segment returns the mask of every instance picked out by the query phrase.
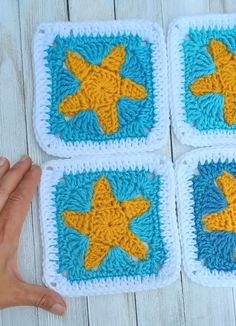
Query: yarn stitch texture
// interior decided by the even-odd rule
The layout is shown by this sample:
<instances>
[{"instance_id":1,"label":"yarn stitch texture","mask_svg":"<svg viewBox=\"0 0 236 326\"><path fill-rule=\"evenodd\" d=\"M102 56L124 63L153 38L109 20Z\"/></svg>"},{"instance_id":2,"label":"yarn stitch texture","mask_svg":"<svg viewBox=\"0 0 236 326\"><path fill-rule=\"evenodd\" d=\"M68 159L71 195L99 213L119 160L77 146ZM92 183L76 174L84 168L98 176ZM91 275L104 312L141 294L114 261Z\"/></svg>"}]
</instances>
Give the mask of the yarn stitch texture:
<instances>
[{"instance_id":1,"label":"yarn stitch texture","mask_svg":"<svg viewBox=\"0 0 236 326\"><path fill-rule=\"evenodd\" d=\"M126 52L123 45L120 45L112 48L105 58L101 61L100 65L93 65L84 60L82 57L71 51L67 51L67 57L65 61L67 68L80 82L80 88L76 93L68 96L59 104L59 112L63 112L66 117L73 117L79 112L85 110L95 110L99 124L104 132L104 133L109 134L117 131L119 127L117 111L117 103L121 97L130 98L134 100L144 99L147 95L144 87L139 85L127 78L122 78L120 75L120 69L124 62Z\"/></svg>"},{"instance_id":2,"label":"yarn stitch texture","mask_svg":"<svg viewBox=\"0 0 236 326\"><path fill-rule=\"evenodd\" d=\"M236 57L233 53L229 51L224 43L213 38L209 41L208 51L211 55L213 61L217 69L214 73L200 77L195 80L192 85L189 86L190 90L195 96L199 96L207 94L212 93L223 95L223 112L225 122L230 126L236 122L236 102L235 98L236 92Z\"/></svg>"},{"instance_id":3,"label":"yarn stitch texture","mask_svg":"<svg viewBox=\"0 0 236 326\"><path fill-rule=\"evenodd\" d=\"M121 247L129 256L141 259L146 259L147 253L147 248L134 233L129 230L129 224L132 220L132 219L141 215L146 212L150 205L150 201L142 198L136 198L132 200L127 200L120 203L115 199L111 188L107 179L101 176L95 184L91 204L91 211L82 213L77 211L65 211L61 213L64 218L64 223L68 226L89 237L89 246L84 259L84 265L85 269L98 268L102 261L106 256L112 247Z\"/></svg>"},{"instance_id":4,"label":"yarn stitch texture","mask_svg":"<svg viewBox=\"0 0 236 326\"><path fill-rule=\"evenodd\" d=\"M85 279L113 276L146 275L150 273L157 274L158 270L157 265L164 265L166 254L160 229L158 214L158 194L159 182L158 177L148 180L148 172L142 171L108 172L103 172L69 175L64 175L65 183L56 185L56 193L57 221L59 228L59 253L60 257L59 266L61 265L61 272L68 271L68 279L72 281L75 280L79 281ZM136 218L131 220L127 225L124 219L122 225L122 215L120 209L116 217L109 206L114 205L120 205L140 195L147 201L146 204L150 201L150 209L143 212L140 217L137 212ZM94 196L99 196L98 200L106 197L114 202L106 203L107 208L104 207L96 210L98 204L94 204ZM76 248L76 255L70 248L70 240L71 226L76 224L77 230L72 234L79 240L72 246ZM97 194L96 188L104 187L106 187L105 193ZM73 212L80 214L80 221L75 222L75 217ZM113 223L113 229L105 226L108 222ZM96 215L91 225L89 225L92 214ZM147 252L145 244L146 243L151 246ZM83 189L85 189L87 195L81 195ZM111 184L113 189L110 194L109 184ZM81 214L85 217L83 224ZM69 263L64 266L67 261L67 256L69 259ZM128 242L132 239L135 243ZM94 230L89 231L90 226ZM107 180L104 185L104 178ZM138 262L135 258L140 258ZM72 196L72 200L68 199ZM65 197L62 196L66 193Z\"/></svg>"},{"instance_id":5,"label":"yarn stitch texture","mask_svg":"<svg viewBox=\"0 0 236 326\"><path fill-rule=\"evenodd\" d=\"M36 87L35 129L37 139L44 150L51 154L66 157L102 152L118 152L145 151L158 148L166 141L168 132L168 116L166 92L167 88L166 71L166 59L164 38L160 27L153 23L138 21L115 22L61 23L40 25L36 33L34 43L35 83Z\"/></svg>"},{"instance_id":6,"label":"yarn stitch texture","mask_svg":"<svg viewBox=\"0 0 236 326\"><path fill-rule=\"evenodd\" d=\"M236 49L236 15L213 15L213 16L181 18L172 22L169 33L169 45L171 72L171 78L173 94L172 99L172 113L174 129L178 138L184 143L195 146L217 145L225 143L236 143L236 103L235 99L236 83L235 79L236 69L236 63L235 59Z\"/></svg>"},{"instance_id":7,"label":"yarn stitch texture","mask_svg":"<svg viewBox=\"0 0 236 326\"><path fill-rule=\"evenodd\" d=\"M207 286L233 286L235 282L236 259L235 255L236 243L236 211L235 207L236 199L236 161L235 152L232 147L217 147L213 148L203 149L188 153L178 160L177 165L177 185L179 193L178 202L180 216L181 236L183 244L183 253L185 270L192 280Z\"/></svg>"},{"instance_id":8,"label":"yarn stitch texture","mask_svg":"<svg viewBox=\"0 0 236 326\"><path fill-rule=\"evenodd\" d=\"M212 213L208 215L203 217L202 222L203 220L205 230L210 231L224 231L236 233L236 178L231 174L225 171L223 171L222 175L217 177L216 180L217 185L220 189L224 196L227 203L227 207L222 210L218 212Z\"/></svg>"},{"instance_id":9,"label":"yarn stitch texture","mask_svg":"<svg viewBox=\"0 0 236 326\"><path fill-rule=\"evenodd\" d=\"M179 248L176 224L174 213L173 172L171 168L171 163L148 153L145 158L138 156L130 156L97 158L94 162L88 159L52 161L47 163L43 169L42 181L40 187L41 222L44 246L44 280L46 285L64 295L72 296L133 291L164 286L177 278L179 269Z\"/></svg>"},{"instance_id":10,"label":"yarn stitch texture","mask_svg":"<svg viewBox=\"0 0 236 326\"><path fill-rule=\"evenodd\" d=\"M153 121L153 99L152 80L151 51L150 44L142 45L142 38L135 36L89 36L78 35L65 38L57 35L54 44L47 50L48 54L47 59L50 69L52 85L52 99L50 115L51 132L67 142L71 141L90 140L97 141L132 137L146 136L148 129L152 129ZM73 117L69 121L65 117ZM74 84L79 85L74 89Z\"/></svg>"}]
</instances>

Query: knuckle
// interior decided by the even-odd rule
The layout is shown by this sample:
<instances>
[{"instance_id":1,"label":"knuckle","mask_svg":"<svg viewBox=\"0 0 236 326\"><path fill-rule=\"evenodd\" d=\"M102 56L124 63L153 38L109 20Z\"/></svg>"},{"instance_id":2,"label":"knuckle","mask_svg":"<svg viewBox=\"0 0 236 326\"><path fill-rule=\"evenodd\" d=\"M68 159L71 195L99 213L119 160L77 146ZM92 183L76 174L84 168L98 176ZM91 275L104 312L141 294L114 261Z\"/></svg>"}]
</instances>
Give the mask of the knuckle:
<instances>
[{"instance_id":1,"label":"knuckle","mask_svg":"<svg viewBox=\"0 0 236 326\"><path fill-rule=\"evenodd\" d=\"M9 195L8 200L10 202L16 203L20 203L25 202L25 199L23 195L19 191L15 191L13 192Z\"/></svg>"},{"instance_id":2,"label":"knuckle","mask_svg":"<svg viewBox=\"0 0 236 326\"><path fill-rule=\"evenodd\" d=\"M35 306L42 308L46 308L48 304L48 297L47 295L43 295L36 301Z\"/></svg>"}]
</instances>

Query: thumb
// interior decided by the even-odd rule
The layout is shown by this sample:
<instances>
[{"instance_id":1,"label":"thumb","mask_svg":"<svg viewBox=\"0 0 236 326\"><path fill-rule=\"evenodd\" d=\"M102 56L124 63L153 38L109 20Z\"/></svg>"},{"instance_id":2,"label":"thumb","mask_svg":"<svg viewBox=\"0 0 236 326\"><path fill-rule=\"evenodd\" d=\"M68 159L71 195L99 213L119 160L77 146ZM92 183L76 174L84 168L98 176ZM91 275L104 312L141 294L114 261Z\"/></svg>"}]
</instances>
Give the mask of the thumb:
<instances>
[{"instance_id":1,"label":"thumb","mask_svg":"<svg viewBox=\"0 0 236 326\"><path fill-rule=\"evenodd\" d=\"M35 306L46 310L57 315L61 316L65 313L66 309L66 304L60 295L54 291L47 288L41 286L31 285L23 282L21 286L24 294L24 302L20 304L24 305Z\"/></svg>"}]
</instances>

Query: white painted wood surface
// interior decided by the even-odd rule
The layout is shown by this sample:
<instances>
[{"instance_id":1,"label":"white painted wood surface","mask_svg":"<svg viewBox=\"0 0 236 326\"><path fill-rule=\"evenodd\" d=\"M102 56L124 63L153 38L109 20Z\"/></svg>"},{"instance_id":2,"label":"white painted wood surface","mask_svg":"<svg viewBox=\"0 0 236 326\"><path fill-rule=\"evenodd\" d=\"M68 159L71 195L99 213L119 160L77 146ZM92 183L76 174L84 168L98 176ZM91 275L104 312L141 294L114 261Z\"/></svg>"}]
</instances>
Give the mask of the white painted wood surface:
<instances>
[{"instance_id":1,"label":"white painted wood surface","mask_svg":"<svg viewBox=\"0 0 236 326\"><path fill-rule=\"evenodd\" d=\"M51 158L41 150L35 140L32 127L33 87L31 60L31 46L32 36L37 24L44 21L81 20L104 20L138 18L143 18L155 21L162 25L166 33L170 21L175 17L180 15L201 14L212 12L236 12L236 0L230 0L62 0L2 0L0 10L0 155L8 156L13 162L28 151L35 162L41 163ZM0 311L0 326L11 326L21 325L28 326L83 325L100 326L119 326L132 325L147 326L198 325L229 326L236 325L235 318L236 289L207 289L192 283L182 272L179 280L170 286L164 289L133 294L124 294L67 300L68 311L64 318L56 317L40 309L28 307L18 308L11 308ZM34 198L30 212L23 229L19 253L19 264L21 272L26 280L33 283L41 283L41 245L38 216L37 199ZM180 144L171 131L168 144L158 152L166 154L174 160L182 154L192 148Z\"/></svg>"}]
</instances>

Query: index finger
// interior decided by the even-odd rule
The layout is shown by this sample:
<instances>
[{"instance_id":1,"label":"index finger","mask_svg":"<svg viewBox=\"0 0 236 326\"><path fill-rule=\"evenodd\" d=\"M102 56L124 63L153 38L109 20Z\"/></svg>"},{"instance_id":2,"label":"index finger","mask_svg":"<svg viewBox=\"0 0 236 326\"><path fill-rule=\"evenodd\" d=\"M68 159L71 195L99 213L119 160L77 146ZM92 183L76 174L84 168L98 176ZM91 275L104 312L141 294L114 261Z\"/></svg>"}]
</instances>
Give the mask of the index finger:
<instances>
[{"instance_id":1,"label":"index finger","mask_svg":"<svg viewBox=\"0 0 236 326\"><path fill-rule=\"evenodd\" d=\"M15 164L5 173L3 173L3 175L0 180L0 212L6 203L11 192L13 192L26 173L30 168L32 164L32 162L29 156L23 156L22 159Z\"/></svg>"},{"instance_id":2,"label":"index finger","mask_svg":"<svg viewBox=\"0 0 236 326\"><path fill-rule=\"evenodd\" d=\"M14 240L18 242L22 226L27 214L29 207L30 203L35 192L40 179L41 174L41 170L39 166L34 165L25 175L19 184L14 191L10 194L6 203L0 215L5 222L5 232L7 233L5 238L6 240L8 233L12 243Z\"/></svg>"}]
</instances>

